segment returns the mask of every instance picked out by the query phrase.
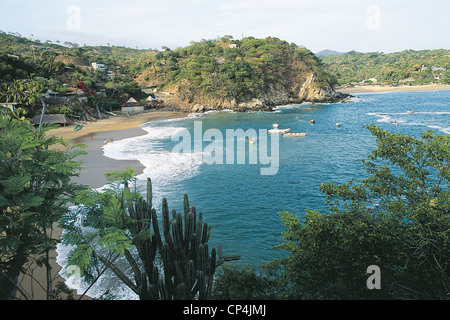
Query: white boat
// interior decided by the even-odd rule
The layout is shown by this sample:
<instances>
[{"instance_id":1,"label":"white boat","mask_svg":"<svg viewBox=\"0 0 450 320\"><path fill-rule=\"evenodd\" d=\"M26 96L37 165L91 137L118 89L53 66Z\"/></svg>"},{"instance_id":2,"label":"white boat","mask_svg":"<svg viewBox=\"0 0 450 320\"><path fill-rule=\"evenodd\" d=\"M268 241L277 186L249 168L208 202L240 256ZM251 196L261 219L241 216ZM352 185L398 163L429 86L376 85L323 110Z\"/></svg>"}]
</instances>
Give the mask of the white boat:
<instances>
[{"instance_id":1,"label":"white boat","mask_svg":"<svg viewBox=\"0 0 450 320\"><path fill-rule=\"evenodd\" d=\"M273 124L273 129L269 129L268 132L271 133L282 133L280 134L286 133L290 131L290 128L284 129L278 129L279 125L276 123Z\"/></svg>"},{"instance_id":2,"label":"white boat","mask_svg":"<svg viewBox=\"0 0 450 320\"><path fill-rule=\"evenodd\" d=\"M341 122L337 122L336 125L338 127L342 125L342 123Z\"/></svg>"},{"instance_id":3,"label":"white boat","mask_svg":"<svg viewBox=\"0 0 450 320\"><path fill-rule=\"evenodd\" d=\"M416 111L407 111L407 114L412 114Z\"/></svg>"},{"instance_id":4,"label":"white boat","mask_svg":"<svg viewBox=\"0 0 450 320\"><path fill-rule=\"evenodd\" d=\"M307 133L301 132L294 132L290 133L283 133L283 137L305 137Z\"/></svg>"}]
</instances>

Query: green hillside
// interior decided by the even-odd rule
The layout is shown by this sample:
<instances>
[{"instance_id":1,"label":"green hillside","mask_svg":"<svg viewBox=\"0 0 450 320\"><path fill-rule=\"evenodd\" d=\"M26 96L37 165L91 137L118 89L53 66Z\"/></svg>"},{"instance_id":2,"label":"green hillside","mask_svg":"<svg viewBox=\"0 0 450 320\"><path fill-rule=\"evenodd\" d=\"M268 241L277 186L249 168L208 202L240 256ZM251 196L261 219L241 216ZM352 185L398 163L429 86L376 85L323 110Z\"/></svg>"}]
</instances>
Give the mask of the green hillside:
<instances>
[{"instance_id":1,"label":"green hillside","mask_svg":"<svg viewBox=\"0 0 450 320\"><path fill-rule=\"evenodd\" d=\"M117 46L87 46L69 42L32 40L17 34L0 32L0 103L16 102L29 117L40 112L41 106L39 98L47 92L57 92L64 96L81 88L80 82L89 93L86 101L50 101L49 113L60 113L62 109L69 113L87 113L95 117L97 113L95 107L105 110L113 110L132 97L142 102L149 95L142 92L142 88L150 89L155 93L165 91L171 99L163 101L167 106L189 110L196 104L208 109L231 108L237 110L251 110L268 109L276 105L308 101L317 102L332 102L343 98L333 88L351 83L404 84L416 85L429 83L450 84L450 50L410 50L386 54L378 52L368 53L350 52L343 54L317 56L307 49L274 37L259 39L252 37L237 40L228 35L218 39L193 42L187 47L174 49L163 47L163 51L134 49ZM104 69L96 70L91 66L93 62L104 65ZM328 50L324 54L334 53Z\"/></svg>"},{"instance_id":2,"label":"green hillside","mask_svg":"<svg viewBox=\"0 0 450 320\"><path fill-rule=\"evenodd\" d=\"M217 40L204 40L186 47L173 50L168 49L155 55L154 59L149 59L145 68L138 80L142 86L156 86L162 90L170 90L179 98L190 103L213 104L218 100L232 107L237 104L252 101L252 99L261 99L265 103L270 104L267 94L277 95L283 93L285 100L300 101L299 94L307 79L311 79L306 86L330 92L336 81L324 68L320 60L310 50L276 38L257 39L252 37L245 38L241 40L234 40L229 35ZM326 93L321 98L318 94L317 100L325 99ZM315 99L309 96L303 100Z\"/></svg>"},{"instance_id":3,"label":"green hillside","mask_svg":"<svg viewBox=\"0 0 450 320\"><path fill-rule=\"evenodd\" d=\"M69 113L85 113L96 116L95 106L99 105L101 109L111 110L118 107L132 96L137 99L144 99L148 96L142 92L134 79L136 73L140 71L139 60L154 56L156 51L140 50L114 46L81 46L75 43L65 42L61 44L28 39L17 34L8 34L0 31L0 102L15 102L28 117L40 112L41 108L40 97L49 91L58 92L60 97L64 97L80 88L81 81L91 94L87 95L88 101L81 102L77 99L62 99L49 101L48 113L60 113L62 109ZM106 65L103 70L94 70L92 66L93 62ZM71 112L67 111L67 107L72 108Z\"/></svg>"},{"instance_id":4,"label":"green hillside","mask_svg":"<svg viewBox=\"0 0 450 320\"><path fill-rule=\"evenodd\" d=\"M345 54L320 57L322 61L329 71L338 81L339 85L358 82L385 84L393 85L404 84L419 85L433 83L446 84L450 84L450 50L440 49L435 50L423 50L419 51L407 50L400 52L386 54L378 52L366 53L351 51Z\"/></svg>"}]
</instances>

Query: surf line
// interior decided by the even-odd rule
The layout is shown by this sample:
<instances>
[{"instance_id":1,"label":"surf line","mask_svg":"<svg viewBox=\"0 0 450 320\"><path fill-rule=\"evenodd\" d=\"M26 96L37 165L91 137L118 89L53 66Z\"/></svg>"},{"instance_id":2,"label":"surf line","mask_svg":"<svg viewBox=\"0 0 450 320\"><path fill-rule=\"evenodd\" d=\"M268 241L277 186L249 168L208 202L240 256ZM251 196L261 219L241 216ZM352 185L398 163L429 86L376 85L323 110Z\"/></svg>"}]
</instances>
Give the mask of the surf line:
<instances>
[{"instance_id":1,"label":"surf line","mask_svg":"<svg viewBox=\"0 0 450 320\"><path fill-rule=\"evenodd\" d=\"M250 137L253 142L248 148L248 164L266 166L260 168L260 175L274 175L278 173L279 167L279 134L270 135L267 129L259 129L249 128L245 130L241 128L235 129L226 129L224 135L220 129L212 128L203 131L202 121L194 121L193 134L186 128L182 130L177 130L171 137L172 142L178 142L172 150L172 154L190 154L194 164L209 164L207 165L219 164L238 165L247 163L247 156L246 145ZM204 148L204 143L208 144Z\"/></svg>"}]
</instances>

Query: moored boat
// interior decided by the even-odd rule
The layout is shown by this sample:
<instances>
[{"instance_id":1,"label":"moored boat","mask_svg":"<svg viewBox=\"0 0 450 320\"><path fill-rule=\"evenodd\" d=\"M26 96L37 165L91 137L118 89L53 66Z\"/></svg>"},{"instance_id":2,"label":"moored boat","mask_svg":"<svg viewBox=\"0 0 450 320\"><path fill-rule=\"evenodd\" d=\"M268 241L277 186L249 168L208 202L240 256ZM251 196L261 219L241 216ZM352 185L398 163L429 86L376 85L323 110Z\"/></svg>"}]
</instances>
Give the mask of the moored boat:
<instances>
[{"instance_id":1,"label":"moored boat","mask_svg":"<svg viewBox=\"0 0 450 320\"><path fill-rule=\"evenodd\" d=\"M283 137L302 137L306 136L307 133L303 132L294 132L290 133L290 132L288 133L283 133Z\"/></svg>"},{"instance_id":2,"label":"moored boat","mask_svg":"<svg viewBox=\"0 0 450 320\"><path fill-rule=\"evenodd\" d=\"M283 134L289 132L290 130L290 128L282 129L278 129L279 125L276 123L273 124L273 129L269 129L268 132L271 133L279 133Z\"/></svg>"}]
</instances>

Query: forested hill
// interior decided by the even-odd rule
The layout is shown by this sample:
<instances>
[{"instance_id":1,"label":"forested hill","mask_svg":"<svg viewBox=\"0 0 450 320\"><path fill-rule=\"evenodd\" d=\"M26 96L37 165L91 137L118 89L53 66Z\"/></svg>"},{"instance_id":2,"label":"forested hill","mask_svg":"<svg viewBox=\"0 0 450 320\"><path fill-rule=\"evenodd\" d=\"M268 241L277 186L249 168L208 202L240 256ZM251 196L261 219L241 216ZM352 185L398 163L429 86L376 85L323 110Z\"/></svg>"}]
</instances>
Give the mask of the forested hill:
<instances>
[{"instance_id":1,"label":"forested hill","mask_svg":"<svg viewBox=\"0 0 450 320\"><path fill-rule=\"evenodd\" d=\"M308 101L335 101L343 97L334 91L333 85L337 82L325 69L319 59L309 50L276 38L257 39L252 37L236 40L226 36L216 40L202 40L187 47L174 50L167 49L163 52L157 53L154 58L148 60L145 68L137 79L141 86L156 87L161 90L170 92L188 108L196 104L200 105L208 109L217 109L224 108L237 110L258 109L267 109L278 104L297 103Z\"/></svg>"},{"instance_id":2,"label":"forested hill","mask_svg":"<svg viewBox=\"0 0 450 320\"><path fill-rule=\"evenodd\" d=\"M145 99L149 96L142 92L138 85L134 80L135 74L142 70L140 61L157 54L152 50L140 50L115 46L88 46L66 41L45 41L33 40L15 33L7 33L0 31L0 103L16 103L25 116L32 118L34 114L40 113L42 106L39 98L49 92L56 92L60 98L47 100L49 107L46 113L64 113L69 116L83 114L88 117L97 117L96 104L102 109L110 111L118 108L131 97L140 101ZM81 82L88 91L87 100L78 99L77 89L81 89ZM95 70L92 65L93 62L107 66L102 70Z\"/></svg>"},{"instance_id":3,"label":"forested hill","mask_svg":"<svg viewBox=\"0 0 450 320\"><path fill-rule=\"evenodd\" d=\"M153 93L164 91L171 93L171 98L163 102L173 107L191 111L196 104L201 105L202 109L267 110L276 105L308 101L321 102L330 102L340 100L344 96L334 91L335 78L326 71L321 62L310 50L276 38L257 39L250 37L234 41L230 35L218 39L193 42L189 46L173 50L163 47L163 51L151 50L140 50L114 46L89 46L59 41L54 42L34 40L16 34L0 32L0 102L17 102L27 110L29 117L41 109L38 97L49 91L64 93L81 82L93 92L103 91L103 95L88 100L91 107L97 105L108 110L114 109L132 97L141 101L148 97L139 89L151 87ZM92 66L93 62L106 65L108 73L94 70ZM76 114L86 111L77 108L71 105ZM64 106L55 106L54 113Z\"/></svg>"},{"instance_id":4,"label":"forested hill","mask_svg":"<svg viewBox=\"0 0 450 320\"><path fill-rule=\"evenodd\" d=\"M435 50L419 50L421 51L409 50L386 54L378 52L366 53L351 51L347 53L338 55L322 56L320 58L328 70L337 80L340 85L363 82L368 83L395 85L402 84L419 85L433 83L446 84L450 84L450 50L440 49Z\"/></svg>"}]
</instances>

